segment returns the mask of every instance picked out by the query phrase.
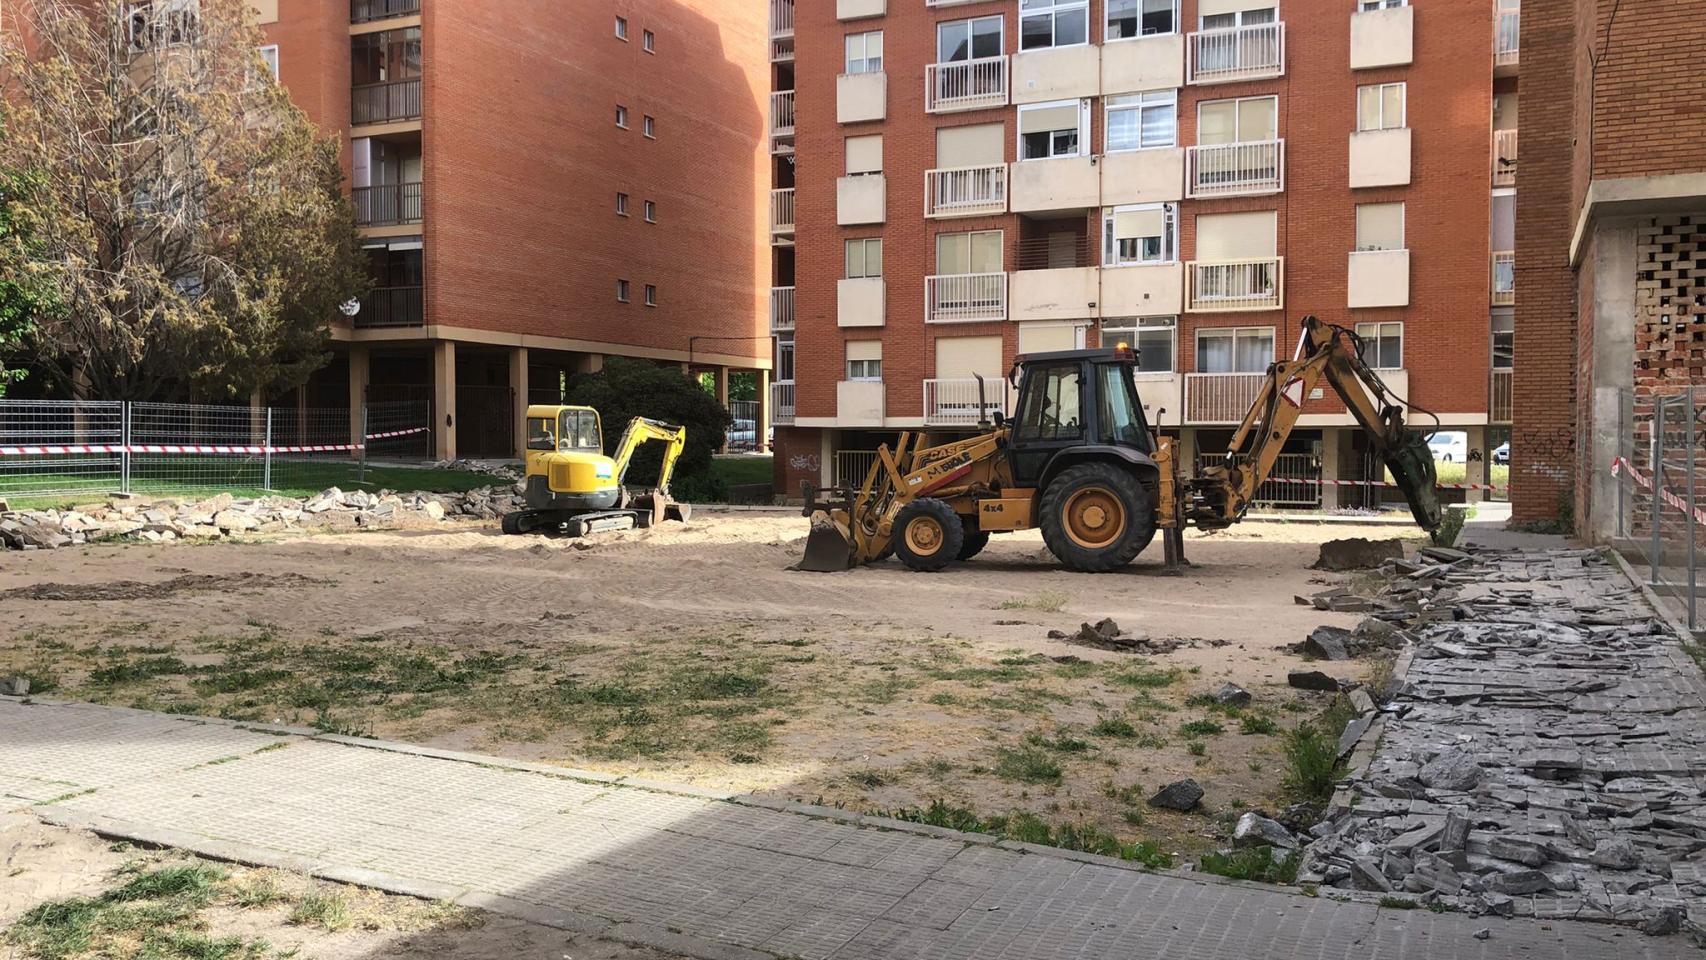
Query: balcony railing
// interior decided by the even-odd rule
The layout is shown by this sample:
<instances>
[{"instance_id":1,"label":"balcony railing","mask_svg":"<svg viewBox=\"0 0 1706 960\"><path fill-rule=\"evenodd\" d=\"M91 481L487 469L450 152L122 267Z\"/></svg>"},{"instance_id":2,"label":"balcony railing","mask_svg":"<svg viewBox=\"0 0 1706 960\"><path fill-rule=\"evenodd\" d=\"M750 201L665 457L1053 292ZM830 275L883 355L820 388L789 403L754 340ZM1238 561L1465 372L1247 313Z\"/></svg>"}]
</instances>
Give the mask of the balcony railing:
<instances>
[{"instance_id":1,"label":"balcony railing","mask_svg":"<svg viewBox=\"0 0 1706 960\"><path fill-rule=\"evenodd\" d=\"M785 90L771 92L770 111L771 133L772 137L793 137L795 132L795 90Z\"/></svg>"},{"instance_id":2,"label":"balcony railing","mask_svg":"<svg viewBox=\"0 0 1706 960\"><path fill-rule=\"evenodd\" d=\"M1516 302L1515 279L1515 253L1511 251L1495 251L1492 256L1492 278L1490 303L1494 306L1512 306Z\"/></svg>"},{"instance_id":3,"label":"balcony railing","mask_svg":"<svg viewBox=\"0 0 1706 960\"><path fill-rule=\"evenodd\" d=\"M1073 238L1070 244L1064 244L1051 237L1022 238L1018 241L1014 264L1015 270L1022 271L1089 267L1094 265L1092 240L1088 235L1080 235Z\"/></svg>"},{"instance_id":4,"label":"balcony railing","mask_svg":"<svg viewBox=\"0 0 1706 960\"><path fill-rule=\"evenodd\" d=\"M1004 163L982 166L926 170L926 217L952 217L1005 213L1007 208L1007 167Z\"/></svg>"},{"instance_id":5,"label":"balcony railing","mask_svg":"<svg viewBox=\"0 0 1706 960\"><path fill-rule=\"evenodd\" d=\"M1194 198L1274 193L1284 190L1284 140L1270 140L1194 146L1187 148L1187 196Z\"/></svg>"},{"instance_id":6,"label":"balcony railing","mask_svg":"<svg viewBox=\"0 0 1706 960\"><path fill-rule=\"evenodd\" d=\"M1007 276L1005 272L989 273L926 276L926 321L933 323L950 323L1006 320L1007 314Z\"/></svg>"},{"instance_id":7,"label":"balcony railing","mask_svg":"<svg viewBox=\"0 0 1706 960\"><path fill-rule=\"evenodd\" d=\"M1509 368L1496 368L1490 371L1490 401L1489 420L1493 423L1511 423L1513 410L1512 402L1513 370Z\"/></svg>"},{"instance_id":8,"label":"balcony railing","mask_svg":"<svg viewBox=\"0 0 1706 960\"><path fill-rule=\"evenodd\" d=\"M1200 424L1241 423L1268 377L1265 372L1252 373L1190 373L1185 376L1185 422Z\"/></svg>"},{"instance_id":9,"label":"balcony railing","mask_svg":"<svg viewBox=\"0 0 1706 960\"><path fill-rule=\"evenodd\" d=\"M795 0L770 0L770 34L771 38L792 37L795 32Z\"/></svg>"},{"instance_id":10,"label":"balcony railing","mask_svg":"<svg viewBox=\"0 0 1706 960\"><path fill-rule=\"evenodd\" d=\"M1518 130L1514 129L1494 130L1492 182L1493 186L1515 186L1516 180L1518 157Z\"/></svg>"},{"instance_id":11,"label":"balcony railing","mask_svg":"<svg viewBox=\"0 0 1706 960\"><path fill-rule=\"evenodd\" d=\"M975 378L953 378L927 379L923 381L923 417L926 425L948 425L971 426L980 423L985 415L992 416L995 411L1009 412L1007 380L1000 376L989 376L984 379L982 389L983 404L980 408L979 383Z\"/></svg>"},{"instance_id":12,"label":"balcony railing","mask_svg":"<svg viewBox=\"0 0 1706 960\"><path fill-rule=\"evenodd\" d=\"M361 328L420 326L424 321L424 289L421 285L380 287L373 288L361 301L361 306L354 319L354 327Z\"/></svg>"},{"instance_id":13,"label":"balcony railing","mask_svg":"<svg viewBox=\"0 0 1706 960\"><path fill-rule=\"evenodd\" d=\"M928 8L948 7L962 5L975 2L980 2L980 0L925 0L925 6Z\"/></svg>"},{"instance_id":14,"label":"balcony railing","mask_svg":"<svg viewBox=\"0 0 1706 960\"><path fill-rule=\"evenodd\" d=\"M1008 103L1008 57L1000 56L925 65L926 111L933 113L1000 107Z\"/></svg>"},{"instance_id":15,"label":"balcony railing","mask_svg":"<svg viewBox=\"0 0 1706 960\"><path fill-rule=\"evenodd\" d=\"M422 115L421 81L417 79L353 86L351 92L351 120L353 124L383 123L419 119Z\"/></svg>"},{"instance_id":16,"label":"balcony railing","mask_svg":"<svg viewBox=\"0 0 1706 960\"><path fill-rule=\"evenodd\" d=\"M770 299L770 332L775 333L795 330L795 286L772 287Z\"/></svg>"},{"instance_id":17,"label":"balcony railing","mask_svg":"<svg viewBox=\"0 0 1706 960\"><path fill-rule=\"evenodd\" d=\"M795 231L795 188L782 188L771 190L770 215L771 232L775 235L792 235Z\"/></svg>"},{"instance_id":18,"label":"balcony railing","mask_svg":"<svg viewBox=\"0 0 1706 960\"><path fill-rule=\"evenodd\" d=\"M1495 22L1495 64L1500 66L1515 65L1519 63L1520 36L1520 9L1497 10Z\"/></svg>"},{"instance_id":19,"label":"balcony railing","mask_svg":"<svg viewBox=\"0 0 1706 960\"><path fill-rule=\"evenodd\" d=\"M421 0L351 0L351 23L363 23L391 17L418 14L421 8Z\"/></svg>"},{"instance_id":20,"label":"balcony railing","mask_svg":"<svg viewBox=\"0 0 1706 960\"><path fill-rule=\"evenodd\" d=\"M1279 76L1284 73L1284 23L1270 23L1257 25L1192 32L1187 41L1188 82L1194 84L1211 84Z\"/></svg>"},{"instance_id":21,"label":"balcony railing","mask_svg":"<svg viewBox=\"0 0 1706 960\"><path fill-rule=\"evenodd\" d=\"M423 216L422 183L414 182L352 188L352 199L356 208L356 218L359 226L384 226L421 223Z\"/></svg>"},{"instance_id":22,"label":"balcony railing","mask_svg":"<svg viewBox=\"0 0 1706 960\"><path fill-rule=\"evenodd\" d=\"M774 424L789 425L794 423L796 415L795 400L795 381L779 381L771 383L771 417Z\"/></svg>"},{"instance_id":23,"label":"balcony railing","mask_svg":"<svg viewBox=\"0 0 1706 960\"><path fill-rule=\"evenodd\" d=\"M1279 309L1283 306L1283 258L1273 257L1230 261L1191 261L1187 263L1187 310L1193 312L1223 312Z\"/></svg>"}]
</instances>

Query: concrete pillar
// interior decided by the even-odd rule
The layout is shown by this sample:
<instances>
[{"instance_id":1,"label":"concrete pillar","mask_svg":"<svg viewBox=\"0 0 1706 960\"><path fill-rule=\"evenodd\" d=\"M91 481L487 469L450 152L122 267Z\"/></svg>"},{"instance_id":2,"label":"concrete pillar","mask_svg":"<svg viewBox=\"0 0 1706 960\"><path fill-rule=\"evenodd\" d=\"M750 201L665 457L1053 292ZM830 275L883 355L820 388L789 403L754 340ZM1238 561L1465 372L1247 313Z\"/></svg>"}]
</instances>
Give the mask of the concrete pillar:
<instances>
[{"instance_id":1,"label":"concrete pillar","mask_svg":"<svg viewBox=\"0 0 1706 960\"><path fill-rule=\"evenodd\" d=\"M364 414L367 390L370 380L370 351L368 345L361 343L351 343L349 350L349 387L350 443L357 445L364 444ZM358 450L352 450L352 457L359 458L362 453Z\"/></svg>"},{"instance_id":2,"label":"concrete pillar","mask_svg":"<svg viewBox=\"0 0 1706 960\"><path fill-rule=\"evenodd\" d=\"M1197 459L1198 455L1196 429L1188 427L1181 427L1178 447L1179 471L1181 477L1191 477L1197 475Z\"/></svg>"},{"instance_id":3,"label":"concrete pillar","mask_svg":"<svg viewBox=\"0 0 1706 960\"><path fill-rule=\"evenodd\" d=\"M820 439L820 471L819 485L827 487L834 483L835 456L833 431L829 429L823 429L819 431Z\"/></svg>"},{"instance_id":4,"label":"concrete pillar","mask_svg":"<svg viewBox=\"0 0 1706 960\"><path fill-rule=\"evenodd\" d=\"M584 353L574 355L572 372L578 374L588 374L602 371L604 364L604 358L602 354Z\"/></svg>"},{"instance_id":5,"label":"concrete pillar","mask_svg":"<svg viewBox=\"0 0 1706 960\"><path fill-rule=\"evenodd\" d=\"M456 402L456 342L449 340L433 340L433 408L434 418L433 429L436 457L441 460L452 460L457 459L455 422Z\"/></svg>"},{"instance_id":6,"label":"concrete pillar","mask_svg":"<svg viewBox=\"0 0 1706 960\"><path fill-rule=\"evenodd\" d=\"M757 416L755 422L755 440L757 452L764 453L771 453L769 437L771 420L770 371L761 369L755 371L755 394L757 402Z\"/></svg>"},{"instance_id":7,"label":"concrete pillar","mask_svg":"<svg viewBox=\"0 0 1706 960\"><path fill-rule=\"evenodd\" d=\"M509 350L509 363L508 382L512 390L514 411L511 420L514 437L514 457L526 460L526 431L523 426L529 395L529 353L527 347L514 347Z\"/></svg>"},{"instance_id":8,"label":"concrete pillar","mask_svg":"<svg viewBox=\"0 0 1706 960\"><path fill-rule=\"evenodd\" d=\"M1465 428L1466 444L1465 483L1471 485L1488 483L1489 473L1488 469L1491 453L1486 444L1486 426L1471 426ZM1477 503L1486 499L1486 491L1472 489L1465 491L1465 503Z\"/></svg>"},{"instance_id":9,"label":"concrete pillar","mask_svg":"<svg viewBox=\"0 0 1706 960\"><path fill-rule=\"evenodd\" d=\"M1330 512L1341 508L1340 489L1333 481L1346 478L1343 474L1343 465L1340 454L1340 436L1348 432L1340 428L1324 427L1322 431L1321 452L1321 509L1325 512Z\"/></svg>"}]
</instances>

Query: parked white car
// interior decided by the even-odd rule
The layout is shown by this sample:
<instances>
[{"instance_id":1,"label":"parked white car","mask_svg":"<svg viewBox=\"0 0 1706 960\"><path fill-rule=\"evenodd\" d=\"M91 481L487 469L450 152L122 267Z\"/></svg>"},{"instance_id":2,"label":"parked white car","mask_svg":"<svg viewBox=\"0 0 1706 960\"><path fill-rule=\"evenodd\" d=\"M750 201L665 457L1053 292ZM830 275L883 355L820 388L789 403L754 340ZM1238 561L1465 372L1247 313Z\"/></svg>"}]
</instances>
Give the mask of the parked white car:
<instances>
[{"instance_id":1,"label":"parked white car","mask_svg":"<svg viewBox=\"0 0 1706 960\"><path fill-rule=\"evenodd\" d=\"M1440 431L1432 435L1427 442L1433 457L1436 461L1450 463L1462 463L1467 461L1468 453L1467 434L1461 431Z\"/></svg>"},{"instance_id":2,"label":"parked white car","mask_svg":"<svg viewBox=\"0 0 1706 960\"><path fill-rule=\"evenodd\" d=\"M1506 441L1494 449L1492 456L1492 460L1494 464L1509 464L1510 460L1510 441Z\"/></svg>"}]
</instances>

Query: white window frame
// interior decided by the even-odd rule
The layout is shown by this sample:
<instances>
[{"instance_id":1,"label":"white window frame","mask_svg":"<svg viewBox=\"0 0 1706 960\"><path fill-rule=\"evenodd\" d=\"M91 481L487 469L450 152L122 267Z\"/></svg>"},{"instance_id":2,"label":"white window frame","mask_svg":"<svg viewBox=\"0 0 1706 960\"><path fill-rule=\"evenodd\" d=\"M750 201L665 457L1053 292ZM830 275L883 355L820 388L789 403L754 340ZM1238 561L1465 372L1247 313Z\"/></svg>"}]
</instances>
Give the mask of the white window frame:
<instances>
[{"instance_id":1,"label":"white window frame","mask_svg":"<svg viewBox=\"0 0 1706 960\"><path fill-rule=\"evenodd\" d=\"M270 70L270 77L273 82L277 82L280 77L280 49L278 44L267 44L258 48L261 58Z\"/></svg>"},{"instance_id":2,"label":"white window frame","mask_svg":"<svg viewBox=\"0 0 1706 960\"><path fill-rule=\"evenodd\" d=\"M885 51L882 30L874 30L847 34L844 39L844 75L852 75L883 72ZM869 57L870 38L875 36L879 49L876 58ZM854 44L857 40L859 47L859 57L854 56ZM860 70L853 70L855 63L859 64ZM874 58L875 66L871 66Z\"/></svg>"},{"instance_id":3,"label":"white window frame","mask_svg":"<svg viewBox=\"0 0 1706 960\"><path fill-rule=\"evenodd\" d=\"M1195 364L1199 373L1226 374L1264 373L1273 362L1277 343L1274 326L1244 326L1242 327L1227 327L1199 328L1195 334ZM1239 336L1252 335L1266 335L1270 342L1269 356L1258 370L1206 371L1202 369L1202 341L1205 335L1215 336L1230 335L1233 340L1232 359L1235 368L1239 354L1237 342Z\"/></svg>"},{"instance_id":4,"label":"white window frame","mask_svg":"<svg viewBox=\"0 0 1706 960\"><path fill-rule=\"evenodd\" d=\"M1356 94L1357 132L1370 132L1405 128L1407 124L1407 82L1399 81L1385 83L1358 85ZM1361 111L1363 91L1372 89L1378 91L1376 102L1378 106L1378 121L1376 126L1364 126ZM1386 103L1384 94L1387 89L1395 87L1399 89L1399 115L1396 124L1388 124L1385 114Z\"/></svg>"},{"instance_id":5,"label":"white window frame","mask_svg":"<svg viewBox=\"0 0 1706 960\"><path fill-rule=\"evenodd\" d=\"M1104 0L1103 13L1104 43L1116 43L1142 39L1146 37L1174 35L1179 33L1181 28L1181 9L1179 0L1171 0L1173 29L1164 33L1142 33L1143 6L1146 0L1132 0L1138 5L1137 18L1139 33L1129 37L1112 37L1108 35L1111 18L1111 6L1114 0Z\"/></svg>"},{"instance_id":6,"label":"white window frame","mask_svg":"<svg viewBox=\"0 0 1706 960\"><path fill-rule=\"evenodd\" d=\"M643 120L643 133L646 138L656 139L655 124L655 117L648 115L644 115Z\"/></svg>"},{"instance_id":7,"label":"white window frame","mask_svg":"<svg viewBox=\"0 0 1706 960\"><path fill-rule=\"evenodd\" d=\"M1384 9L1400 8L1408 5L1408 0L1359 0L1359 12L1369 12Z\"/></svg>"},{"instance_id":8,"label":"white window frame","mask_svg":"<svg viewBox=\"0 0 1706 960\"><path fill-rule=\"evenodd\" d=\"M1239 28L1247 26L1262 26L1279 22L1279 5L1277 0L1272 6L1245 10L1231 11L1225 14L1219 14L1213 16L1233 16L1233 22L1231 27L1209 27L1206 23L1208 17L1199 15L1198 30L1226 29ZM1271 11L1273 15L1272 19L1245 23L1245 14Z\"/></svg>"},{"instance_id":9,"label":"white window frame","mask_svg":"<svg viewBox=\"0 0 1706 960\"><path fill-rule=\"evenodd\" d=\"M628 129L628 110L626 106L619 104L616 107L616 118L615 125L619 128L624 129Z\"/></svg>"},{"instance_id":10,"label":"white window frame","mask_svg":"<svg viewBox=\"0 0 1706 960\"><path fill-rule=\"evenodd\" d=\"M626 303L630 302L631 294L631 286L629 281L625 279L617 278L617 299L619 302Z\"/></svg>"},{"instance_id":11,"label":"white window frame","mask_svg":"<svg viewBox=\"0 0 1706 960\"><path fill-rule=\"evenodd\" d=\"M938 233L931 241L931 253L935 275L950 275L940 273L941 267L940 244L944 238L962 238L967 247L967 261L970 266L972 237L992 234L997 237L999 250L1001 251L1002 265L1001 269L987 272L1004 272L1006 256L1004 230L1000 229ZM975 271L967 275L979 275L980 271Z\"/></svg>"},{"instance_id":12,"label":"white window frame","mask_svg":"<svg viewBox=\"0 0 1706 960\"><path fill-rule=\"evenodd\" d=\"M1090 14L1091 3L1087 0L1019 0L1019 51L1034 50L1062 49L1087 45L1091 43L1093 36ZM1084 18L1084 40L1078 43L1064 44L1054 42L1060 14L1081 11ZM1047 45L1028 48L1024 46L1024 24L1026 20L1047 16L1050 21L1050 41Z\"/></svg>"},{"instance_id":13,"label":"white window frame","mask_svg":"<svg viewBox=\"0 0 1706 960\"><path fill-rule=\"evenodd\" d=\"M1178 371L1178 317L1173 314L1152 316L1112 318L1102 321L1101 342L1103 347L1108 347L1123 341L1138 351L1140 365L1142 360L1141 334L1166 329L1169 341L1169 364L1167 370L1133 370L1138 378L1156 378L1174 376Z\"/></svg>"},{"instance_id":14,"label":"white window frame","mask_svg":"<svg viewBox=\"0 0 1706 960\"><path fill-rule=\"evenodd\" d=\"M844 243L844 277L850 279L879 278L883 276L883 254L881 237L847 239ZM870 252L873 243L877 253L877 270L874 274L870 270ZM858 249L859 268L857 273L853 270L854 251Z\"/></svg>"},{"instance_id":15,"label":"white window frame","mask_svg":"<svg viewBox=\"0 0 1706 960\"><path fill-rule=\"evenodd\" d=\"M1356 204L1353 210L1353 237L1354 247L1357 252L1372 252L1401 251L1407 249L1407 204L1403 201L1390 201L1385 202L1362 204ZM1365 247L1360 236L1360 228L1355 209L1365 206L1383 206L1394 202L1400 209L1400 231L1397 246L1389 248L1383 247Z\"/></svg>"},{"instance_id":16,"label":"white window frame","mask_svg":"<svg viewBox=\"0 0 1706 960\"><path fill-rule=\"evenodd\" d=\"M1109 154L1144 150L1173 148L1177 146L1179 137L1177 90L1171 89L1104 97L1104 124L1105 152ZM1164 106L1170 107L1173 113L1172 134L1167 143L1148 144L1143 139L1143 117L1145 112ZM1111 146L1112 116L1115 111L1136 111L1138 119L1137 125L1138 145L1134 147L1116 147Z\"/></svg>"},{"instance_id":17,"label":"white window frame","mask_svg":"<svg viewBox=\"0 0 1706 960\"><path fill-rule=\"evenodd\" d=\"M935 51L936 63L959 63L982 58L976 57L972 52L972 25L981 22L994 20L998 27L998 51L993 56L1005 55L1005 18L998 14L939 22L936 26L936 46ZM942 55L942 32L944 28L964 26L967 31L967 59L958 61L940 59Z\"/></svg>"},{"instance_id":18,"label":"white window frame","mask_svg":"<svg viewBox=\"0 0 1706 960\"><path fill-rule=\"evenodd\" d=\"M616 195L616 211L617 215L626 217L629 216L629 195L619 191Z\"/></svg>"},{"instance_id":19,"label":"white window frame","mask_svg":"<svg viewBox=\"0 0 1706 960\"><path fill-rule=\"evenodd\" d=\"M1228 143L1257 143L1272 142L1278 139L1279 125L1278 94L1269 94L1215 99L1199 101L1197 105L1198 111L1197 121L1198 145L1202 147L1201 138L1202 123L1201 114L1203 107L1213 104L1233 103L1234 139ZM1242 113L1239 108L1242 103L1257 100L1268 100L1273 102L1274 134L1271 138L1263 140L1243 140L1242 121ZM1217 144L1217 146L1224 146L1229 144Z\"/></svg>"},{"instance_id":20,"label":"white window frame","mask_svg":"<svg viewBox=\"0 0 1706 960\"><path fill-rule=\"evenodd\" d=\"M793 334L790 332L776 335L776 382L794 382L794 376L796 369L797 356ZM789 376L781 376L785 371Z\"/></svg>"},{"instance_id":21,"label":"white window frame","mask_svg":"<svg viewBox=\"0 0 1706 960\"><path fill-rule=\"evenodd\" d=\"M1176 203L1149 203L1145 204L1133 204L1104 208L1102 220L1102 265L1109 268L1172 263L1178 261L1179 239L1179 217ZM1118 247L1113 234L1113 223L1117 213L1156 209L1164 211L1165 225L1160 259L1142 259L1141 249L1136 259L1123 259L1118 256Z\"/></svg>"},{"instance_id":22,"label":"white window frame","mask_svg":"<svg viewBox=\"0 0 1706 960\"><path fill-rule=\"evenodd\" d=\"M1016 157L1022 162L1090 155L1090 130L1088 101L1079 99L1071 99L1018 105L1018 114L1021 119L1026 111L1061 107L1070 105L1076 107L1078 114L1078 123L1076 151L1069 153L1054 153L1054 141L1051 135L1048 155L1040 157L1025 157L1024 140L1026 135L1022 132L1023 122L1015 123L1016 137Z\"/></svg>"},{"instance_id":23,"label":"white window frame","mask_svg":"<svg viewBox=\"0 0 1706 960\"><path fill-rule=\"evenodd\" d=\"M643 216L645 221L649 223L656 223L656 201L650 200L643 200Z\"/></svg>"},{"instance_id":24,"label":"white window frame","mask_svg":"<svg viewBox=\"0 0 1706 960\"><path fill-rule=\"evenodd\" d=\"M847 379L851 381L872 382L880 382L882 378L881 366L883 360L879 357L872 359L846 360L847 370Z\"/></svg>"},{"instance_id":25,"label":"white window frame","mask_svg":"<svg viewBox=\"0 0 1706 960\"><path fill-rule=\"evenodd\" d=\"M1378 370L1396 370L1403 369L1404 340L1403 329L1404 325L1402 321L1377 321L1357 323L1355 327L1356 334L1367 344L1373 344L1376 356L1372 358L1365 355L1362 360L1372 368ZM1380 333L1385 328L1397 328L1398 353L1397 364L1384 364L1378 355L1379 349Z\"/></svg>"},{"instance_id":26,"label":"white window frame","mask_svg":"<svg viewBox=\"0 0 1706 960\"><path fill-rule=\"evenodd\" d=\"M644 302L646 307L654 307L658 306L658 287L654 284L644 284Z\"/></svg>"},{"instance_id":27,"label":"white window frame","mask_svg":"<svg viewBox=\"0 0 1706 960\"><path fill-rule=\"evenodd\" d=\"M615 17L614 30L615 36L622 41L627 42L629 38L627 19L619 15Z\"/></svg>"},{"instance_id":28,"label":"white window frame","mask_svg":"<svg viewBox=\"0 0 1706 960\"><path fill-rule=\"evenodd\" d=\"M655 54L655 35L653 31L649 30L642 30L642 45L644 52Z\"/></svg>"}]
</instances>

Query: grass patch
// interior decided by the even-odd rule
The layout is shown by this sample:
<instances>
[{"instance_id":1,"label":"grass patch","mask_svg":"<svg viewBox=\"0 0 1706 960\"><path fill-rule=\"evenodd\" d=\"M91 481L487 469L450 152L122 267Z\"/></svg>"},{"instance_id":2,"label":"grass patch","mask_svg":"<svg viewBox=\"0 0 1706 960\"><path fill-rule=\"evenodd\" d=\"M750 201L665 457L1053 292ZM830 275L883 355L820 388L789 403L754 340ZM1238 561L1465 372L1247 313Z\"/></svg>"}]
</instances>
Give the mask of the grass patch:
<instances>
[{"instance_id":1,"label":"grass patch","mask_svg":"<svg viewBox=\"0 0 1706 960\"><path fill-rule=\"evenodd\" d=\"M924 808L908 808L880 813L893 819L962 831L993 835L1004 839L1089 853L1137 862L1155 869L1171 867L1173 860L1153 843L1123 841L1113 834L1086 823L1063 823L1053 826L1029 811L981 818L971 807L953 805L937 798Z\"/></svg>"},{"instance_id":2,"label":"grass patch","mask_svg":"<svg viewBox=\"0 0 1706 960\"><path fill-rule=\"evenodd\" d=\"M1185 722L1179 726L1178 731L1181 735L1188 737L1200 737L1218 735L1224 732L1224 728L1219 722L1205 718Z\"/></svg>"},{"instance_id":3,"label":"grass patch","mask_svg":"<svg viewBox=\"0 0 1706 960\"><path fill-rule=\"evenodd\" d=\"M1126 668L1109 673L1106 678L1109 683L1119 686L1147 690L1166 688L1180 682L1185 673L1175 668L1159 669L1139 666Z\"/></svg>"},{"instance_id":4,"label":"grass patch","mask_svg":"<svg viewBox=\"0 0 1706 960\"><path fill-rule=\"evenodd\" d=\"M1311 723L1304 723L1286 735L1284 751L1286 766L1283 784L1287 791L1300 799L1321 801L1330 797L1340 772L1337 737L1322 730Z\"/></svg>"},{"instance_id":5,"label":"grass patch","mask_svg":"<svg viewBox=\"0 0 1706 960\"><path fill-rule=\"evenodd\" d=\"M222 894L229 874L212 866L197 864L130 870L126 880L98 896L62 899L41 904L24 913L5 934L6 941L21 948L26 955L46 960L85 956L146 958L150 960L221 960L264 956L267 944L236 937L213 939L201 932L200 911L214 903Z\"/></svg>"},{"instance_id":6,"label":"grass patch","mask_svg":"<svg viewBox=\"0 0 1706 960\"><path fill-rule=\"evenodd\" d=\"M1245 714L1240 719L1240 732L1247 735L1272 735L1278 732L1279 728L1277 723L1271 717L1255 714Z\"/></svg>"},{"instance_id":7,"label":"grass patch","mask_svg":"<svg viewBox=\"0 0 1706 960\"><path fill-rule=\"evenodd\" d=\"M340 892L316 888L304 895L291 910L287 922L296 926L310 926L334 932L348 928L352 922L348 901Z\"/></svg>"},{"instance_id":8,"label":"grass patch","mask_svg":"<svg viewBox=\"0 0 1706 960\"><path fill-rule=\"evenodd\" d=\"M1409 898L1393 896L1384 896L1379 901L1379 906L1385 908L1407 910L1417 909L1421 906L1417 901Z\"/></svg>"},{"instance_id":9,"label":"grass patch","mask_svg":"<svg viewBox=\"0 0 1706 960\"><path fill-rule=\"evenodd\" d=\"M1055 592L1044 592L1033 596L1009 598L998 603L997 610L1032 610L1042 612L1054 613L1062 611L1069 600L1066 594Z\"/></svg>"},{"instance_id":10,"label":"grass patch","mask_svg":"<svg viewBox=\"0 0 1706 960\"><path fill-rule=\"evenodd\" d=\"M1201 860L1200 867L1204 872L1234 879L1269 883L1290 884L1295 881L1302 857L1300 851L1287 851L1276 860L1276 848L1264 846L1242 850L1207 854Z\"/></svg>"},{"instance_id":11,"label":"grass patch","mask_svg":"<svg viewBox=\"0 0 1706 960\"><path fill-rule=\"evenodd\" d=\"M995 775L1003 779L1033 784L1058 785L1062 781L1063 771L1059 764L1043 750L1030 746L1017 748L1000 747L996 752Z\"/></svg>"},{"instance_id":12,"label":"grass patch","mask_svg":"<svg viewBox=\"0 0 1706 960\"><path fill-rule=\"evenodd\" d=\"M1136 729L1131 723L1120 717L1102 717L1090 728L1090 733L1095 736L1123 739L1135 739L1138 734Z\"/></svg>"},{"instance_id":13,"label":"grass patch","mask_svg":"<svg viewBox=\"0 0 1706 960\"><path fill-rule=\"evenodd\" d=\"M773 483L773 459L769 456L748 456L715 457L712 461L709 474L726 486L749 485Z\"/></svg>"},{"instance_id":14,"label":"grass patch","mask_svg":"<svg viewBox=\"0 0 1706 960\"><path fill-rule=\"evenodd\" d=\"M1091 750L1092 746L1089 742L1083 739L1063 734L1050 738L1039 734L1031 734L1026 739L1029 744L1051 751L1063 753L1083 753Z\"/></svg>"}]
</instances>

